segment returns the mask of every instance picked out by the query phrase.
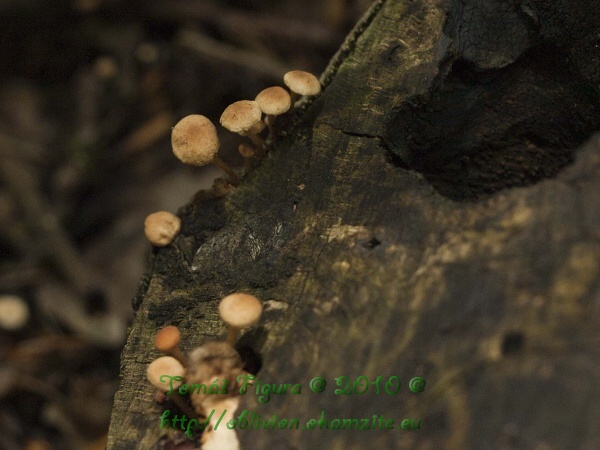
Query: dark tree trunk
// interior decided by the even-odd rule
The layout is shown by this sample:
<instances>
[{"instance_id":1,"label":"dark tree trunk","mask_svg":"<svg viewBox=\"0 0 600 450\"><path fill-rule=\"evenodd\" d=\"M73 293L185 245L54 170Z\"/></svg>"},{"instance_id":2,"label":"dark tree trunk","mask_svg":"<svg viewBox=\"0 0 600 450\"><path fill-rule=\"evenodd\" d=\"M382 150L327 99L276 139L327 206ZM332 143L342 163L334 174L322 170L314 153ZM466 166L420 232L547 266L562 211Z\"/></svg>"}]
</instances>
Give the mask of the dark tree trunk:
<instances>
[{"instance_id":1,"label":"dark tree trunk","mask_svg":"<svg viewBox=\"0 0 600 450\"><path fill-rule=\"evenodd\" d=\"M233 291L250 292L266 302L261 326L244 335L241 342L258 350L264 363L257 377L268 384L301 383L301 395L274 395L263 405L252 392L242 397L242 408L270 418L325 419L386 417L400 425L403 418L421 420L419 430L238 430L243 449L337 449L600 448L600 138L592 133L600 127L600 2L587 0L390 0L377 3L346 41L322 78L326 89L306 110L269 157L229 197L213 198L204 193L180 210L182 233L171 246L154 252L152 268L135 301L137 315L122 357L122 387L116 396L109 438L109 449L154 448L176 434L159 429L160 408L153 403L153 390L144 377L147 364L158 355L151 342L157 329L169 323L180 326L185 352L223 333L217 313L218 300ZM372 385L365 395L334 395L335 377L346 376L352 381L362 374L371 381L384 377L379 396ZM395 374L402 382L398 395L387 395L383 384ZM324 393L310 391L309 380L319 375L328 382ZM408 387L412 377L426 378L425 391L415 395Z\"/></svg>"}]
</instances>

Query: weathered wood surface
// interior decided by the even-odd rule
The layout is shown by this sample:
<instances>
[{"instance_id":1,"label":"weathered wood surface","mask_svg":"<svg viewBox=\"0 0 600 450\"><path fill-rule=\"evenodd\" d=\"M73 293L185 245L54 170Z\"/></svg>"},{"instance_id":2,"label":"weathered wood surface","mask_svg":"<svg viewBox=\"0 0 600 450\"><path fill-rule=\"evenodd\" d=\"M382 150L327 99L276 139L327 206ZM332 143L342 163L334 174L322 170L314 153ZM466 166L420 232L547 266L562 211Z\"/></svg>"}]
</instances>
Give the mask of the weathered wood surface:
<instances>
[{"instance_id":1,"label":"weathered wood surface","mask_svg":"<svg viewBox=\"0 0 600 450\"><path fill-rule=\"evenodd\" d=\"M151 343L156 330L167 323L181 327L185 351L221 335L223 329L216 312L219 299L233 291L249 292L266 301L262 325L242 338L264 358L259 378L268 383L301 383L302 394L273 396L267 404L258 404L255 395L244 395L241 409L282 418L344 418L421 419L421 430L247 430L238 432L243 449L337 449L600 448L600 137L590 137L600 126L600 3L585 1L500 1L390 0L378 3L348 39L323 78L326 88L268 159L228 198L208 200L199 198L179 211L184 224L175 244L155 252L150 272L134 302L138 312L122 357L122 387L116 396L109 438L110 449L157 448L168 434L158 428L160 410L153 402L153 390L145 380L145 367L157 354ZM399 395L333 395L335 376L399 376L403 382ZM311 393L307 385L317 375L329 381L324 394ZM407 382L416 375L428 381L424 393L411 394Z\"/></svg>"}]
</instances>

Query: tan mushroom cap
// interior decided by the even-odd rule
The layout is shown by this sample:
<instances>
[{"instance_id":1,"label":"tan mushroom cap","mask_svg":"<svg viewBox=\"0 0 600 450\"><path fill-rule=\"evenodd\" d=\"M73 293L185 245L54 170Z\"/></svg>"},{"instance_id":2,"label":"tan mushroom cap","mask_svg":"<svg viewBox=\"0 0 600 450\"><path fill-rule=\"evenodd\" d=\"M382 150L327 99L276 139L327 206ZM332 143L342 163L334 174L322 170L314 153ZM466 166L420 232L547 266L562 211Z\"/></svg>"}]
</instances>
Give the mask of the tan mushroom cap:
<instances>
[{"instance_id":1,"label":"tan mushroom cap","mask_svg":"<svg viewBox=\"0 0 600 450\"><path fill-rule=\"evenodd\" d=\"M260 106L256 101L242 100L243 101L238 101L228 106L221 115L220 122L223 127L235 133L243 133L249 130L261 121L262 112Z\"/></svg>"},{"instance_id":2,"label":"tan mushroom cap","mask_svg":"<svg viewBox=\"0 0 600 450\"><path fill-rule=\"evenodd\" d=\"M209 119L201 115L194 114L186 116L177 123L172 131L171 141L174 154L178 159L187 164L198 166L203 166L212 162L219 148L220 144L215 127Z\"/></svg>"},{"instance_id":3,"label":"tan mushroom cap","mask_svg":"<svg viewBox=\"0 0 600 450\"><path fill-rule=\"evenodd\" d=\"M182 364L174 358L170 356L162 356L150 363L147 369L147 378L150 382L153 385L162 392L168 392L170 389L169 377L163 377L163 381L160 380L161 376L168 375L171 377L179 376L183 377L185 373L185 370ZM183 382L172 380L173 389L177 389Z\"/></svg>"},{"instance_id":4,"label":"tan mushroom cap","mask_svg":"<svg viewBox=\"0 0 600 450\"><path fill-rule=\"evenodd\" d=\"M160 211L151 214L146 217L144 224L144 229L146 237L153 245L162 247L171 243L180 231L181 225L181 221L178 217L171 213L166 211Z\"/></svg>"},{"instance_id":5,"label":"tan mushroom cap","mask_svg":"<svg viewBox=\"0 0 600 450\"><path fill-rule=\"evenodd\" d=\"M262 310L262 305L258 299L254 296L242 293L234 293L222 299L219 306L219 312L222 319L226 324L236 328L245 328L257 322L261 316Z\"/></svg>"},{"instance_id":6,"label":"tan mushroom cap","mask_svg":"<svg viewBox=\"0 0 600 450\"><path fill-rule=\"evenodd\" d=\"M180 332L176 326L166 326L160 330L157 334L155 338L155 346L159 351L163 352L167 352L177 348L180 341Z\"/></svg>"},{"instance_id":7,"label":"tan mushroom cap","mask_svg":"<svg viewBox=\"0 0 600 450\"><path fill-rule=\"evenodd\" d=\"M310 96L318 94L321 90L321 86L319 81L313 74L303 71L295 70L286 73L283 78L284 82L292 92L305 96Z\"/></svg>"},{"instance_id":8,"label":"tan mushroom cap","mask_svg":"<svg viewBox=\"0 0 600 450\"><path fill-rule=\"evenodd\" d=\"M259 105L263 113L269 115L279 115L288 111L291 106L291 98L288 92L284 88L277 86L264 89L256 96L255 100Z\"/></svg>"}]
</instances>

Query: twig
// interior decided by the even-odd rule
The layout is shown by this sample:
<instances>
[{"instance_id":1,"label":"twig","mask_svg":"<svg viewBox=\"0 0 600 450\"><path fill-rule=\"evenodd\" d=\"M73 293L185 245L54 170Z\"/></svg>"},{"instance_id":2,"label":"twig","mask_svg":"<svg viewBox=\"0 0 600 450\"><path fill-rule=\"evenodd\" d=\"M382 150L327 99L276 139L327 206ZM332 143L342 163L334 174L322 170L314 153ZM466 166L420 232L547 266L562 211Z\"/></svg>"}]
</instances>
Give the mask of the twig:
<instances>
[{"instance_id":1,"label":"twig","mask_svg":"<svg viewBox=\"0 0 600 450\"><path fill-rule=\"evenodd\" d=\"M43 274L43 270L39 268L33 263L27 259L23 260L22 257L19 262L13 265L7 264L0 265L0 284L4 289L15 290L20 289L29 284L31 284L32 280L38 280L42 278Z\"/></svg>"},{"instance_id":2,"label":"twig","mask_svg":"<svg viewBox=\"0 0 600 450\"><path fill-rule=\"evenodd\" d=\"M13 157L26 162L38 165L48 164L48 154L47 149L37 144L2 133L0 133L0 158Z\"/></svg>"},{"instance_id":3,"label":"twig","mask_svg":"<svg viewBox=\"0 0 600 450\"><path fill-rule=\"evenodd\" d=\"M221 8L202 0L168 1L154 1L149 8L151 15L162 20L169 19L181 21L197 20L206 22L232 33L239 34L243 32L247 34L252 33L262 36L267 35L271 38L279 40L284 39L294 43L301 42L305 46L310 46L319 48L337 46L343 39L343 35L321 24L285 18L263 13L253 13L227 8Z\"/></svg>"},{"instance_id":4,"label":"twig","mask_svg":"<svg viewBox=\"0 0 600 450\"><path fill-rule=\"evenodd\" d=\"M42 251L57 267L61 274L73 284L79 292L83 293L88 285L88 276L82 259L68 237L55 214L42 197L31 174L22 163L10 158L5 158L0 165L0 179L4 182L23 212L25 220L30 228L34 231L36 242L40 247Z\"/></svg>"},{"instance_id":5,"label":"twig","mask_svg":"<svg viewBox=\"0 0 600 450\"><path fill-rule=\"evenodd\" d=\"M174 117L171 111L164 110L156 114L135 130L126 138L122 144L123 151L126 155L130 155L136 153L149 147L157 141L169 134L174 121Z\"/></svg>"},{"instance_id":6,"label":"twig","mask_svg":"<svg viewBox=\"0 0 600 450\"><path fill-rule=\"evenodd\" d=\"M207 60L217 61L244 67L253 71L267 76L275 80L280 81L285 73L291 69L291 68L263 54L238 48L221 42L191 30L184 30L179 32L176 40L180 45L193 51L202 56Z\"/></svg>"},{"instance_id":7,"label":"twig","mask_svg":"<svg viewBox=\"0 0 600 450\"><path fill-rule=\"evenodd\" d=\"M116 348L122 345L126 337L127 326L124 319L113 313L89 315L84 309L80 298L74 290L65 285L56 283L46 283L38 288L36 292L39 308L46 315L56 320L62 325L67 327L84 340L93 344L98 347L107 349Z\"/></svg>"}]
</instances>

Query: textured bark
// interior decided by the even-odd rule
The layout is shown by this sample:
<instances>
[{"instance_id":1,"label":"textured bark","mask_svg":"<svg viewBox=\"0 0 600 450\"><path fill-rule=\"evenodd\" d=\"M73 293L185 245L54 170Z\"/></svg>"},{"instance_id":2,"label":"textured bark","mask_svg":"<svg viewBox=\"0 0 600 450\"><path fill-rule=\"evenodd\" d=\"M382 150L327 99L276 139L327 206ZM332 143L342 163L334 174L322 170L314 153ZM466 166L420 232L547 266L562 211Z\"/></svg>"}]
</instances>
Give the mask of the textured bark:
<instances>
[{"instance_id":1,"label":"textured bark","mask_svg":"<svg viewBox=\"0 0 600 450\"><path fill-rule=\"evenodd\" d=\"M134 302L137 313L122 359L122 386L115 399L108 448L121 449L165 447L175 433L159 429L160 408L153 403L153 390L145 380L145 367L157 354L151 343L156 330L167 323L181 327L184 351L223 334L216 310L219 299L233 291L250 292L266 302L262 323L241 338L261 355L263 364L257 377L266 383L301 383L301 395L274 395L263 405L252 392L242 397L242 407L267 417L310 419L367 418L421 419L420 430L238 430L243 449L366 448L448 449L489 448L600 448L600 277L600 139L592 133L600 127L600 3L580 0L387 1L377 3L347 40L324 75L325 90L306 110L266 161L228 198L200 196L180 210L182 233L171 246L154 252L152 268ZM400 377L402 385L398 395L375 394L372 386L365 395L334 395L336 376ZM424 393L412 394L407 382L417 375L428 381ZM328 380L325 393L311 393L308 382L318 375Z\"/></svg>"}]
</instances>

